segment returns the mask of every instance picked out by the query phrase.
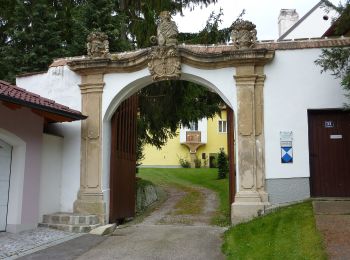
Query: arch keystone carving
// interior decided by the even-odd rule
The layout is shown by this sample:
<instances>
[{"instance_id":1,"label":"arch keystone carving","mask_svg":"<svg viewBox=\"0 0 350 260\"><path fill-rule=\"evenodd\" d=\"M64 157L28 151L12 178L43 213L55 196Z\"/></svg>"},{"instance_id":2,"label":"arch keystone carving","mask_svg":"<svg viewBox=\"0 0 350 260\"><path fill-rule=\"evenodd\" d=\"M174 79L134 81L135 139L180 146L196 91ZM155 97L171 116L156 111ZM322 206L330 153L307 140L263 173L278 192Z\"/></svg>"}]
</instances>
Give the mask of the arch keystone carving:
<instances>
[{"instance_id":1,"label":"arch keystone carving","mask_svg":"<svg viewBox=\"0 0 350 260\"><path fill-rule=\"evenodd\" d=\"M152 77L154 81L163 80L168 80L179 79L181 75L181 61L180 56L178 50L176 46L156 46L158 47L153 47L149 55L149 59L148 68Z\"/></svg>"}]
</instances>

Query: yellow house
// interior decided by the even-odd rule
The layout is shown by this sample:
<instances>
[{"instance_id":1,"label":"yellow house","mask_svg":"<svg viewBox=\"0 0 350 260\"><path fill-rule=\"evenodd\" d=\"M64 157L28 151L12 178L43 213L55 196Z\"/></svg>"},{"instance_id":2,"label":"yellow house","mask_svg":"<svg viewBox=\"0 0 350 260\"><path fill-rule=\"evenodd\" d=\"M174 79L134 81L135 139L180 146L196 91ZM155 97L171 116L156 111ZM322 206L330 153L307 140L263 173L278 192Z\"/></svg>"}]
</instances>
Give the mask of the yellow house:
<instances>
[{"instance_id":1,"label":"yellow house","mask_svg":"<svg viewBox=\"0 0 350 260\"><path fill-rule=\"evenodd\" d=\"M194 161L197 157L201 162L201 167L215 167L216 158L220 148L224 148L224 150L227 154L227 121L226 110L221 110L221 116L216 115L214 118L204 118L191 124L190 128L182 127L178 130L178 136L168 140L167 144L160 149L160 150L153 146L147 144L144 148L145 157L142 161L142 167L181 167L180 160L181 158L191 163L192 167L194 167Z\"/></svg>"}]
</instances>

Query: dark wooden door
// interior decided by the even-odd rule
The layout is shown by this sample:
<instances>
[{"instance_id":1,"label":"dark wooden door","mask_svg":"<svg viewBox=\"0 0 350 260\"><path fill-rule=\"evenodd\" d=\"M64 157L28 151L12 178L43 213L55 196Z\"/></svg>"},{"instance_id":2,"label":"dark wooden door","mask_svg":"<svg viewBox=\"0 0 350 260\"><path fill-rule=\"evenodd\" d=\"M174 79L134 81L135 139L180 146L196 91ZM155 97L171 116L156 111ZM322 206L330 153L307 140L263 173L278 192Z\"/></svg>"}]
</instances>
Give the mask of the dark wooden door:
<instances>
[{"instance_id":1,"label":"dark wooden door","mask_svg":"<svg viewBox=\"0 0 350 260\"><path fill-rule=\"evenodd\" d=\"M136 132L137 128L137 117L138 99L136 94L123 102L118 108L111 120L111 136L110 181L110 223L118 222L126 218L134 217L135 213L136 171L136 142L137 136Z\"/></svg>"},{"instance_id":2,"label":"dark wooden door","mask_svg":"<svg viewBox=\"0 0 350 260\"><path fill-rule=\"evenodd\" d=\"M234 154L235 156L235 151L234 146L235 148L234 141L234 115L233 110L229 107L227 105L227 134L228 148L229 168L229 201L230 207L231 209L231 205L234 201L235 193L236 186L235 188L236 182L235 165L234 161L235 159Z\"/></svg>"},{"instance_id":3,"label":"dark wooden door","mask_svg":"<svg viewBox=\"0 0 350 260\"><path fill-rule=\"evenodd\" d=\"M309 152L310 150L311 195L317 197L343 197L350 196L350 112L338 111L309 111L308 115L309 119Z\"/></svg>"}]
</instances>

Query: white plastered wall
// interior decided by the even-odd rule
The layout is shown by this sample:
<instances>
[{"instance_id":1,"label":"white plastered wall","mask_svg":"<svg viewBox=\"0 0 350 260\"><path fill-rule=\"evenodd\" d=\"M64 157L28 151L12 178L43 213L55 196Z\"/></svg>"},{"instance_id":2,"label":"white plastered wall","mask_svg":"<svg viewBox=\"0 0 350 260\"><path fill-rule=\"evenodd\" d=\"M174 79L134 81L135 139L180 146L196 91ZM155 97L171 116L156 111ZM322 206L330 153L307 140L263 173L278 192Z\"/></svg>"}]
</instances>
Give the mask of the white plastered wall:
<instances>
[{"instance_id":1,"label":"white plastered wall","mask_svg":"<svg viewBox=\"0 0 350 260\"><path fill-rule=\"evenodd\" d=\"M302 177L310 177L309 166L308 124L307 109L315 109L341 108L345 101L344 92L340 86L339 80L335 80L333 76L328 73L320 74L321 68L313 63L321 53L321 49L305 49L300 50L276 51L275 57L273 61L265 67L266 80L264 90L265 144L265 155L266 179ZM290 164L281 164L280 138L280 131L293 131L293 149L294 161Z\"/></svg>"},{"instance_id":2,"label":"white plastered wall","mask_svg":"<svg viewBox=\"0 0 350 260\"><path fill-rule=\"evenodd\" d=\"M42 218L44 214L50 214L61 211L61 202L62 162L63 138L58 136L43 134L42 153L41 171L40 182L39 205L39 222L42 222Z\"/></svg>"},{"instance_id":3,"label":"white plastered wall","mask_svg":"<svg viewBox=\"0 0 350 260\"><path fill-rule=\"evenodd\" d=\"M303 21L291 32L286 36L283 38L286 39L311 38L316 37L321 37L327 29L331 26L332 22L332 18L337 17L337 15L335 11L331 11L327 13L324 8L319 7ZM329 17L328 21L323 19L323 18L325 15Z\"/></svg>"},{"instance_id":4,"label":"white plastered wall","mask_svg":"<svg viewBox=\"0 0 350 260\"><path fill-rule=\"evenodd\" d=\"M81 111L81 95L79 85L81 82L81 77L69 69L68 66L50 67L47 73L17 78L16 83L18 86L38 94L44 97L52 99L61 104L68 106L73 109ZM80 138L81 134L81 121L74 121L76 122L51 124L50 131L56 135L63 136L62 164L61 177L61 184L62 189L60 201L61 208L60 211L73 211L73 202L77 199L77 195L80 185L80 148L81 142Z\"/></svg>"}]
</instances>

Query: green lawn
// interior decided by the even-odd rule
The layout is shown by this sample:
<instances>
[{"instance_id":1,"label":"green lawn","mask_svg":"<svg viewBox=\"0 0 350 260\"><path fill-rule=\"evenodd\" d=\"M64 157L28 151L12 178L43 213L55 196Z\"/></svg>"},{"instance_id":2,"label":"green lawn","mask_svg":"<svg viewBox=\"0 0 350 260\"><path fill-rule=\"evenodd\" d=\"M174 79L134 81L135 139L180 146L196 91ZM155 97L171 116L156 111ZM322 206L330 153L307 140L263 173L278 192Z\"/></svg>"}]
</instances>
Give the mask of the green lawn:
<instances>
[{"instance_id":1,"label":"green lawn","mask_svg":"<svg viewBox=\"0 0 350 260\"><path fill-rule=\"evenodd\" d=\"M217 169L201 168L197 169L189 168L166 169L162 168L140 168L138 176L143 179L148 180L159 186L175 186L180 189L185 190L187 194L176 206L177 212L180 214L188 213L189 214L198 214L198 209L203 200L198 192L192 186L202 186L217 192L220 199L220 205L217 213L211 222L216 225L225 226L229 225L229 217L228 186L228 179L218 180L217 177Z\"/></svg>"},{"instance_id":2,"label":"green lawn","mask_svg":"<svg viewBox=\"0 0 350 260\"><path fill-rule=\"evenodd\" d=\"M253 220L247 223L241 224L231 228L225 234L225 242L222 248L228 259L296 259L327 259L320 234L316 228L311 202L306 202L279 209L273 213Z\"/></svg>"}]
</instances>

